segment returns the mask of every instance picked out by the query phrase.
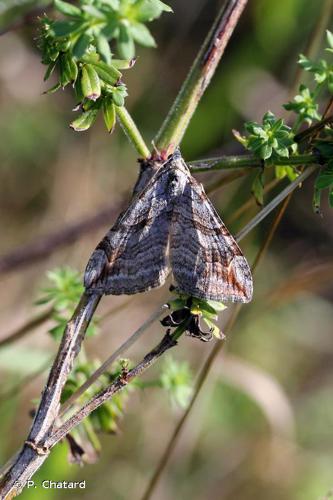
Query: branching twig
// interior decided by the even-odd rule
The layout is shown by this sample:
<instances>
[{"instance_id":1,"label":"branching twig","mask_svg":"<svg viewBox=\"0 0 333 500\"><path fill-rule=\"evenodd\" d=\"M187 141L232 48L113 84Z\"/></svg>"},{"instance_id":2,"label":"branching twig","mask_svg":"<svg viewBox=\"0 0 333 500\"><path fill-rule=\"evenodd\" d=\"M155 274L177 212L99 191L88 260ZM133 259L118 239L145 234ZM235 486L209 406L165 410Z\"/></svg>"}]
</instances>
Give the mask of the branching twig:
<instances>
[{"instance_id":1,"label":"branching twig","mask_svg":"<svg viewBox=\"0 0 333 500\"><path fill-rule=\"evenodd\" d=\"M104 363L80 386L78 390L74 392L62 406L59 415L62 416L85 391L104 373L105 373L112 364L118 359L120 355L127 351L135 342L137 342L147 330L161 315L165 307L163 306L157 309L125 342L110 356L106 359Z\"/></svg>"},{"instance_id":2,"label":"branching twig","mask_svg":"<svg viewBox=\"0 0 333 500\"><path fill-rule=\"evenodd\" d=\"M72 318L68 323L61 342L58 353L53 365L38 408L34 420L32 427L27 440L12 466L1 480L0 485L0 493L6 498L7 495L14 496L21 491L26 482L37 469L41 466L49 452L39 445L45 441L52 431L54 424L59 412L60 396L68 375L71 370L75 358L79 352L82 341L87 327L91 319L100 300L100 296L94 295L88 295L84 293L74 313Z\"/></svg>"},{"instance_id":3,"label":"branching twig","mask_svg":"<svg viewBox=\"0 0 333 500\"><path fill-rule=\"evenodd\" d=\"M115 381L104 390L99 393L80 410L76 413L62 425L46 440L45 445L48 450L67 435L66 434L75 427L87 416L93 411L100 406L123 388L133 379L141 375L152 365L156 362L159 357L166 351L177 344L177 341L174 336L167 333L159 344L144 357L142 361L138 364L126 374L120 374Z\"/></svg>"}]
</instances>

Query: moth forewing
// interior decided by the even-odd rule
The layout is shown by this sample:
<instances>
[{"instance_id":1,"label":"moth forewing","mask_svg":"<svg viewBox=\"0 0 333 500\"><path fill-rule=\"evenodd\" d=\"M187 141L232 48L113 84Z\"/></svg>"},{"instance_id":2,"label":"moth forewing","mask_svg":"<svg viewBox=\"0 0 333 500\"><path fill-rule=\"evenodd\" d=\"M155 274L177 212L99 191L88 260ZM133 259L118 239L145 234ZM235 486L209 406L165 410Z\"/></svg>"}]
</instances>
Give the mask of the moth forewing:
<instances>
[{"instance_id":1,"label":"moth forewing","mask_svg":"<svg viewBox=\"0 0 333 500\"><path fill-rule=\"evenodd\" d=\"M162 285L168 274L168 266L166 256L166 251L169 235L169 227L171 219L171 208L168 197L168 189L169 173L162 169L158 171L141 192L135 195L127 210L120 217L96 248L89 260L86 268L84 281L86 289L92 292L104 294L133 294L146 291Z\"/></svg>"},{"instance_id":2,"label":"moth forewing","mask_svg":"<svg viewBox=\"0 0 333 500\"><path fill-rule=\"evenodd\" d=\"M249 266L238 245L225 226L205 193L203 187L190 175L189 170L182 165L181 169L187 177L185 189L177 201L172 216L170 240L170 257L172 270L179 289L188 294L201 299L221 301L248 302L252 299L252 278Z\"/></svg>"}]
</instances>

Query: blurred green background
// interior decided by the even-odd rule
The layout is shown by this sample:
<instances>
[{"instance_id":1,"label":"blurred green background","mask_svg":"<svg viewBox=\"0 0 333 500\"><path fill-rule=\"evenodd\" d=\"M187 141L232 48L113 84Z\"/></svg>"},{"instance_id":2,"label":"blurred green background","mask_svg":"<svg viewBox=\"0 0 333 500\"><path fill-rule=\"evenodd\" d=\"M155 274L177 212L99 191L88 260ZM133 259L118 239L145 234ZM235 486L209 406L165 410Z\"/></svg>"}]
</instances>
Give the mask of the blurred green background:
<instances>
[{"instance_id":1,"label":"blurred green background","mask_svg":"<svg viewBox=\"0 0 333 500\"><path fill-rule=\"evenodd\" d=\"M244 499L307 500L328 498L333 486L333 355L332 258L333 218L324 202L322 218L312 213L312 180L294 195L268 253L256 274L254 301L245 306L197 402L153 498L164 500ZM36 26L21 26L22 15L49 2L0 0L0 31L11 25L14 29L0 37L0 214L2 255L85 218L127 198L138 172L135 153L119 128L109 137L100 119L88 133L76 134L67 126L72 118L73 97L69 90L45 97L44 70L35 44ZM268 109L281 116L281 103L286 102L295 77L298 54L308 49L312 33L328 0L251 0L232 38L218 70L191 123L181 148L185 159L192 160L220 153L232 154L241 152L230 130L241 129L245 120L259 120ZM139 499L171 434L181 410L173 408L165 392L154 388L136 392L129 398L119 434L102 436L103 448L99 462L81 468L67 463L67 445L59 444L34 479L86 480L86 490L25 490L21 498L111 498L115 500ZM127 105L148 142L154 137L220 4L210 0L169 0L175 14L166 14L151 26L159 48L138 50L138 64L124 76L130 92ZM40 368L56 351L45 324L17 342L0 350L0 463L4 463L25 440L31 421L29 411L45 383L46 372L30 381L28 376ZM46 284L45 271L66 264L82 271L93 248L111 224L112 220L44 259L1 276L0 299L1 340L40 310L34 304L39 288ZM134 298L128 306L104 321L100 335L86 341L87 355L103 360L169 296L166 287ZM250 179L246 177L215 192L211 197L230 230L237 232L258 210L254 202L236 216L238 208L250 198ZM212 346L184 337L171 356L188 362L193 373L197 373ZM241 246L251 262L272 222L272 215L245 239ZM160 339L163 329L156 323L128 354L133 361L139 359ZM99 309L103 312L125 302L126 298L105 297ZM222 174L212 173L199 176L207 186ZM222 327L228 313L221 316ZM162 362L152 370L158 372ZM329 18L325 26L332 28Z\"/></svg>"}]
</instances>

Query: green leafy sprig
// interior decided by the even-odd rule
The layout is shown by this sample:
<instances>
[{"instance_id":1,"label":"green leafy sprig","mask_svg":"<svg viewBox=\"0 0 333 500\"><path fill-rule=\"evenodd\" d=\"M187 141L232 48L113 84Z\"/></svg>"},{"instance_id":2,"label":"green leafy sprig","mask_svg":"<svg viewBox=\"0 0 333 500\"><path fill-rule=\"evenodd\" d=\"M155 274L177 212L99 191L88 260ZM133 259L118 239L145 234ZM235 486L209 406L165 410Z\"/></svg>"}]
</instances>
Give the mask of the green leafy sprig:
<instances>
[{"instance_id":1,"label":"green leafy sprig","mask_svg":"<svg viewBox=\"0 0 333 500\"><path fill-rule=\"evenodd\" d=\"M75 270L69 267L62 267L47 272L47 277L50 283L50 285L41 289L40 297L35 303L39 305L51 304L53 309L52 318L54 325L49 332L56 341L60 340L69 317L72 313L84 290L82 283L82 279L79 273ZM97 319L93 320L87 330L87 335L92 336L97 333Z\"/></svg>"},{"instance_id":2,"label":"green leafy sprig","mask_svg":"<svg viewBox=\"0 0 333 500\"><path fill-rule=\"evenodd\" d=\"M169 396L171 403L174 408L180 407L181 408L186 408L193 392L193 375L188 363L185 361L179 362L170 355L166 357L166 358L162 367L160 379L160 384L162 388L166 390Z\"/></svg>"},{"instance_id":3,"label":"green leafy sprig","mask_svg":"<svg viewBox=\"0 0 333 500\"><path fill-rule=\"evenodd\" d=\"M277 160L288 159L291 155L295 155L298 150L298 146L294 139L294 134L291 128L285 124L282 118L277 119L273 113L269 111L264 116L261 124L251 121L245 123L245 128L247 135L243 136L238 132L234 130L234 135L239 142L256 157L262 160L263 164L262 168L257 172L252 183L252 192L258 204L263 206L264 200L265 170L264 167L273 165ZM277 178L288 177L291 181L297 177L297 173L294 168L288 165L275 166L275 174Z\"/></svg>"},{"instance_id":4,"label":"green leafy sprig","mask_svg":"<svg viewBox=\"0 0 333 500\"><path fill-rule=\"evenodd\" d=\"M248 150L252 152L254 156L262 160L262 168L256 173L252 185L252 192L258 204L262 205L264 201L265 168L278 163L275 167L275 177L281 179L287 177L291 182L298 177L298 171L284 160L308 151L318 151L320 158L320 162L324 165L315 180L313 204L315 211L320 213L320 204L322 191L328 189L329 204L333 207L333 186L332 167L333 161L332 130L330 126L322 127L316 132L307 136L308 140L300 144L295 140L295 134L304 123L311 125L313 121L321 120L319 97L323 91L333 94L333 63L323 58L318 61L314 61L301 54L298 63L302 68L313 76L313 89L302 83L299 88L299 92L292 101L284 104L284 108L295 113L297 117L292 128L285 124L281 118L276 118L273 113L267 112L264 116L261 124L251 121L244 124L247 134L243 136L238 131L234 131L235 138ZM326 37L328 46L325 51L333 54L333 34L327 30Z\"/></svg>"},{"instance_id":5,"label":"green leafy sprig","mask_svg":"<svg viewBox=\"0 0 333 500\"><path fill-rule=\"evenodd\" d=\"M46 93L52 93L70 84L74 86L76 99L79 103L74 110L81 110L82 114L70 124L75 131L84 131L90 128L97 118L98 112L102 109L105 124L108 131L112 132L116 122L117 107L122 107L128 94L120 70L130 69L135 61L135 44L151 47L157 46L146 24L160 16L163 11L172 12L171 8L159 0L79 0L77 6L61 0L54 0L54 7L65 19L53 20L46 16L41 19L41 31L38 44L42 54L42 63L48 66L43 80L48 80L57 67L60 80ZM110 42L114 42L118 59L111 51Z\"/></svg>"}]
</instances>

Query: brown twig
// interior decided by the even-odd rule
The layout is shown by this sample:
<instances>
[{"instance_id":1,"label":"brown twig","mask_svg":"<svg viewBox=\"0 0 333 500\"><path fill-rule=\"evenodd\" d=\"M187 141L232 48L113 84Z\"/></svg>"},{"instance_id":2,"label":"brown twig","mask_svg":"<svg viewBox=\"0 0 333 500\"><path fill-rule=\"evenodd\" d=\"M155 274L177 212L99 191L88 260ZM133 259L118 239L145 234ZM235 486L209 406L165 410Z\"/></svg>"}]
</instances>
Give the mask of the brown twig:
<instances>
[{"instance_id":1,"label":"brown twig","mask_svg":"<svg viewBox=\"0 0 333 500\"><path fill-rule=\"evenodd\" d=\"M8 345L22 338L28 333L45 322L50 319L54 311L52 306L45 311L29 320L23 325L13 332L9 334L4 338L0 340L0 348Z\"/></svg>"},{"instance_id":2,"label":"brown twig","mask_svg":"<svg viewBox=\"0 0 333 500\"><path fill-rule=\"evenodd\" d=\"M147 330L161 315L164 309L163 305L157 309L122 345L107 358L75 392L70 396L62 406L59 413L59 416L63 416L66 412L77 400L101 375L105 373L112 364L117 360L119 356L129 349L136 341L140 339Z\"/></svg>"},{"instance_id":3,"label":"brown twig","mask_svg":"<svg viewBox=\"0 0 333 500\"><path fill-rule=\"evenodd\" d=\"M16 271L22 268L33 264L36 262L46 258L56 250L64 246L71 244L75 242L84 235L94 231L100 227L110 223L119 213L124 207L123 203L116 206L112 204L99 212L79 222L70 224L65 228L34 240L32 243L13 250L0 258L0 274Z\"/></svg>"},{"instance_id":4,"label":"brown twig","mask_svg":"<svg viewBox=\"0 0 333 500\"><path fill-rule=\"evenodd\" d=\"M75 358L79 352L86 330L100 300L100 296L94 295L88 295L84 293L71 319L67 325L60 346L45 387L27 440L11 466L0 482L0 491L4 498L16 496L22 489L26 482L44 461L49 453L40 443L44 443L52 431L59 411L61 393L71 369Z\"/></svg>"},{"instance_id":5,"label":"brown twig","mask_svg":"<svg viewBox=\"0 0 333 500\"><path fill-rule=\"evenodd\" d=\"M51 448L65 436L70 430L78 425L84 418L127 385L131 380L143 374L148 368L154 364L163 353L178 344L177 342L171 334L167 333L159 344L144 357L142 361L138 363L135 367L125 374L120 374L112 384L98 394L81 409L50 435L50 437L46 440L45 445L47 449Z\"/></svg>"}]
</instances>

